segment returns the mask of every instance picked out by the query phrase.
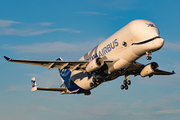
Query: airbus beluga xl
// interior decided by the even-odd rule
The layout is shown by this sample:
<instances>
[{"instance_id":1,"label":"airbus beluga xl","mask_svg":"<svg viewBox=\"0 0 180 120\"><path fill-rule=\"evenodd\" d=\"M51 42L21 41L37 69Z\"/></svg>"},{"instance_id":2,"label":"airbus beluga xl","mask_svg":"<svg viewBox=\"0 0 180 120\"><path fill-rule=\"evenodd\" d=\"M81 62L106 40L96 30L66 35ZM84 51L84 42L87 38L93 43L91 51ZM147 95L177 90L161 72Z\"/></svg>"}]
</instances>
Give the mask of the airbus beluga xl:
<instances>
[{"instance_id":1,"label":"airbus beluga xl","mask_svg":"<svg viewBox=\"0 0 180 120\"><path fill-rule=\"evenodd\" d=\"M127 90L131 82L128 78L131 74L135 76L139 75L142 77L151 77L154 75L170 75L175 74L174 71L170 72L160 70L158 65L156 62L152 62L146 65L141 64L136 62L141 56L147 55L147 60L151 60L152 53L161 49L164 43L164 39L159 36L159 32L158 28L155 24L150 21L146 20L134 20L115 33L83 56L77 61L63 61L62 58L58 58L56 61L32 60L26 60L12 59L6 56L3 57L10 62L14 62L34 65L38 65L49 69L52 68L58 68L62 82L60 88L53 88L37 87L36 82L34 76L31 80L31 91L41 90L52 91L58 91L62 94L78 94L82 93L86 95L90 95L91 94L90 90L98 86L104 82L110 81L115 79L121 76L125 76L125 81L124 79L122 86L121 84L121 89Z\"/></svg>"}]
</instances>

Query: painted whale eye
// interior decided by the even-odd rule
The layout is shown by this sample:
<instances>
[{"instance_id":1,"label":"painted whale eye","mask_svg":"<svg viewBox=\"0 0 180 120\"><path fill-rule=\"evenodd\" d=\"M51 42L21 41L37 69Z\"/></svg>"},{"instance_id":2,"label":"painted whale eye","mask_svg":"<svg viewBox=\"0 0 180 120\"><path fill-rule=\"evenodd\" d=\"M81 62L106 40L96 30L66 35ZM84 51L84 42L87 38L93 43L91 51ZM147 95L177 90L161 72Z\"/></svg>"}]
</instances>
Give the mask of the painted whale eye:
<instances>
[{"instance_id":1,"label":"painted whale eye","mask_svg":"<svg viewBox=\"0 0 180 120\"><path fill-rule=\"evenodd\" d=\"M127 44L124 40L122 44L125 48L127 45Z\"/></svg>"}]
</instances>

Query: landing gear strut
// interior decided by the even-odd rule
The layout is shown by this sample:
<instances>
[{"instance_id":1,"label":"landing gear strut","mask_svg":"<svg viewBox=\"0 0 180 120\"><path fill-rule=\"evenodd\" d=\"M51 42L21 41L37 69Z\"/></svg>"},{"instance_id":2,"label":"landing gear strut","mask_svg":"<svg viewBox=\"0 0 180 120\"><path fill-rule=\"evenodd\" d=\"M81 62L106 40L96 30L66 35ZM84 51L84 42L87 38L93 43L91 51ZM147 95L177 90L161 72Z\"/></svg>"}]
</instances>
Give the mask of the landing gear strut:
<instances>
[{"instance_id":1,"label":"landing gear strut","mask_svg":"<svg viewBox=\"0 0 180 120\"><path fill-rule=\"evenodd\" d=\"M123 81L123 85L121 85L121 89L124 90L122 89L128 90L128 85L131 85L131 81L129 80L128 79L129 75L127 76L125 76L125 80Z\"/></svg>"},{"instance_id":2,"label":"landing gear strut","mask_svg":"<svg viewBox=\"0 0 180 120\"><path fill-rule=\"evenodd\" d=\"M146 55L148 55L147 58L147 60L151 60L153 58L149 55L152 55L152 51L148 52L146 52Z\"/></svg>"}]
</instances>

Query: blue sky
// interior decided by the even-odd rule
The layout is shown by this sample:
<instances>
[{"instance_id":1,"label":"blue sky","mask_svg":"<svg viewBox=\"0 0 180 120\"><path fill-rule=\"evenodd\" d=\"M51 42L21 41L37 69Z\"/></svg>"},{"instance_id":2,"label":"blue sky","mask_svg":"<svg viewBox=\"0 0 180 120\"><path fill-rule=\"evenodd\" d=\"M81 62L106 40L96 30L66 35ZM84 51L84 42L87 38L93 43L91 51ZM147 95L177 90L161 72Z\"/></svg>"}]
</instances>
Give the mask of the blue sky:
<instances>
[{"instance_id":1,"label":"blue sky","mask_svg":"<svg viewBox=\"0 0 180 120\"><path fill-rule=\"evenodd\" d=\"M102 120L110 119L115 120L119 119L148 120L154 119L159 120L179 120L180 116L180 83L179 79L180 65L180 38L179 33L180 23L179 25L180 17L179 13L180 9L178 0L164 0L163 2L159 0L72 0L33 0L29 1L19 0L7 0L1 1L0 8L0 72L1 79L0 82L0 120L29 120L33 119L46 120L52 119L75 120L87 119ZM133 82L128 91L122 91L120 87L125 77L120 77L113 81L107 82L92 90L91 96L77 95L61 95L57 92L46 92L42 91L30 92L30 81L32 77L36 77L38 86L55 87L59 87L61 81L57 69L52 69L48 70L42 67L13 63L9 63L2 57L5 55L17 59L48 60L54 60L60 56L65 60L77 60L89 50L110 36L129 22L136 19L144 19L152 21L159 27L160 35L165 41L163 48L153 54L153 61L157 62L161 69L170 71L175 70L176 74L172 76L153 76L151 79L131 76L128 78ZM150 63L145 56L137 61L146 64Z\"/></svg>"}]
</instances>

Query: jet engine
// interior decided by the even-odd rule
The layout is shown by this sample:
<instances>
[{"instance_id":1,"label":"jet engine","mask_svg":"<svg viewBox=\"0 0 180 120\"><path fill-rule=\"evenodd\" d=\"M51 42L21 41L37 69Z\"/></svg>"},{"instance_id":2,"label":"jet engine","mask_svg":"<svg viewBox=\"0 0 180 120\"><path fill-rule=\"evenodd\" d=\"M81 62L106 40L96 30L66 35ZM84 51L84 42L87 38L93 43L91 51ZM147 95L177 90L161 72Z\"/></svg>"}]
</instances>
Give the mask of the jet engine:
<instances>
[{"instance_id":1,"label":"jet engine","mask_svg":"<svg viewBox=\"0 0 180 120\"><path fill-rule=\"evenodd\" d=\"M156 69L158 69L159 66L158 65L156 62L154 62L150 63L150 64L145 66L140 73L141 77L143 77L150 76L148 77L152 76Z\"/></svg>"},{"instance_id":2,"label":"jet engine","mask_svg":"<svg viewBox=\"0 0 180 120\"><path fill-rule=\"evenodd\" d=\"M95 60L90 61L86 68L86 72L90 73L95 71L101 68L104 64L104 62L102 58L98 57L98 58L93 59Z\"/></svg>"}]
</instances>

